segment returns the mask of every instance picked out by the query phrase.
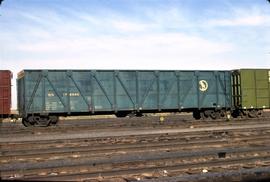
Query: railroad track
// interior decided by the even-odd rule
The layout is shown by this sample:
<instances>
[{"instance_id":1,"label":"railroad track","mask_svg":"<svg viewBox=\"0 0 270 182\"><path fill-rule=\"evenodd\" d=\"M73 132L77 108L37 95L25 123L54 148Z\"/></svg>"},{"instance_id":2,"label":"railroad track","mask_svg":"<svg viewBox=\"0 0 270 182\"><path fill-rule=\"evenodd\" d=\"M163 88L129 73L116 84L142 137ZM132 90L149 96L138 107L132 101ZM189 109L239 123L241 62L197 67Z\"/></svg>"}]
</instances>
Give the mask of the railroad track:
<instances>
[{"instance_id":1,"label":"railroad track","mask_svg":"<svg viewBox=\"0 0 270 182\"><path fill-rule=\"evenodd\" d=\"M258 124L265 123L265 120L270 120L269 113L263 118L250 118L248 119L244 118L232 119L231 121L221 120L204 120L204 121L192 119L190 115L180 116L166 116L164 121L160 122L160 117L153 117L131 118L123 118L95 119L91 120L65 121L61 121L57 126L45 127L31 127L27 128L23 126L20 122L8 123L4 123L0 128L0 133L7 136L16 134L18 135L26 135L52 133L62 133L84 131L93 131L103 129L114 130L118 128L124 129L135 128L174 128L179 127L183 128L196 127L196 128L203 127L206 125L210 127L213 126L223 126L234 125L253 124L257 123Z\"/></svg>"},{"instance_id":2,"label":"railroad track","mask_svg":"<svg viewBox=\"0 0 270 182\"><path fill-rule=\"evenodd\" d=\"M220 132L226 130L252 130L253 128L262 129L266 129L270 127L270 123L264 122L266 123L253 123L244 125L242 124L223 126L209 126L205 125L204 127L181 128L140 128L116 129L112 130L107 129L101 130L85 130L77 132L73 131L62 133L38 133L35 135L14 135L13 139L10 135L4 135L0 138L0 142L21 142L32 141L55 140L66 139L93 138L118 137L134 135L141 135L162 134L185 133L199 132L202 131Z\"/></svg>"},{"instance_id":3,"label":"railroad track","mask_svg":"<svg viewBox=\"0 0 270 182\"><path fill-rule=\"evenodd\" d=\"M89 160L82 159L78 159L74 161L70 160L66 160L59 163L53 163L41 165L42 164L35 165L33 164L18 166L17 172L10 171L1 169L2 173L1 175L2 179L11 179L18 178L16 179L51 180L61 181L64 180L79 180L92 178L97 180L100 176L110 178L117 176L124 178L129 178L143 174L148 173L150 177L155 177L155 171L163 172L163 175L175 175L183 173L197 173L205 170L210 171L215 171L223 169L232 169L238 167L250 168L260 166L268 166L270 163L270 151L269 153L270 146L266 146L264 147L246 147L240 150L237 148L227 148L217 149L213 148L205 150L168 152L169 151L164 152L154 153L153 152L134 155L134 154L126 156L120 155L111 156L107 158L102 157ZM22 167L26 168L28 170L18 170Z\"/></svg>"},{"instance_id":4,"label":"railroad track","mask_svg":"<svg viewBox=\"0 0 270 182\"><path fill-rule=\"evenodd\" d=\"M212 128L214 129L218 129L220 130L213 130L210 128L205 128L200 131L193 131L197 129L183 130L189 133L182 132L178 133L170 133L152 134L138 135L130 136L130 133L126 134L122 136L114 136L106 135L109 137L101 138L94 138L96 137L88 138L77 138L65 139L43 140L38 140L38 143L36 140L28 141L22 140L22 142L18 141L10 142L12 141L5 138L0 139L2 148L2 154L6 149L11 155L11 153L21 149L26 150L32 150L37 149L41 150L48 149L68 147L77 147L92 146L96 147L100 145L108 144L115 145L115 144L140 143L138 142L144 143L166 141L166 142L175 140L187 142L185 141L207 138L222 138L222 139L230 137L245 136L247 135L252 137L258 134L261 136L269 134L269 130L265 126L257 128L249 127L250 128L245 127L246 130L243 131L242 128L234 129L236 128L229 128L233 131L224 131L218 128ZM2 141L5 140L6 142Z\"/></svg>"},{"instance_id":5,"label":"railroad track","mask_svg":"<svg viewBox=\"0 0 270 182\"><path fill-rule=\"evenodd\" d=\"M116 179L126 181L154 179L161 179L165 178L169 180L184 178L188 174L189 177L204 173L215 175L218 172L223 172L232 173L239 170L246 174L248 170L256 168L262 168L262 171L270 165L270 124L250 121L245 125L232 122L229 126L221 124L220 126L205 123L204 127L200 126L197 128L164 128L146 129L139 131L130 130L132 129L110 131L106 130L96 131L96 134L77 134L71 135L69 133L65 136L58 136L60 133L54 133L48 138L48 133L40 135L36 138L30 137L9 139L4 136L0 137L1 152L0 163L1 179L32 180L53 180L57 181L70 180L87 180L94 179L100 181L110 179Z\"/></svg>"},{"instance_id":6,"label":"railroad track","mask_svg":"<svg viewBox=\"0 0 270 182\"><path fill-rule=\"evenodd\" d=\"M59 159L82 157L91 157L97 155L107 155L115 153L132 153L133 151L156 150L164 151L181 150L191 150L199 148L204 148L208 143L207 147L233 146L236 142L240 146L244 146L248 144L260 145L269 142L269 137L270 129L269 133L256 131L250 131L249 136L245 133L232 133L218 136L217 134L201 133L201 135L198 134L185 136L183 138L182 134L172 135L167 135L137 136L129 137L129 139L123 138L114 139L114 138L105 139L101 142L94 140L91 141L83 140L64 141L66 142L61 141L54 143L49 142L47 143L43 142L38 144L32 142L25 144L18 144L19 146L14 145L2 144L3 149L1 152L3 156L0 157L0 163L4 164L5 163L17 161L42 160L46 161L50 160ZM234 136L238 134L238 138Z\"/></svg>"}]
</instances>

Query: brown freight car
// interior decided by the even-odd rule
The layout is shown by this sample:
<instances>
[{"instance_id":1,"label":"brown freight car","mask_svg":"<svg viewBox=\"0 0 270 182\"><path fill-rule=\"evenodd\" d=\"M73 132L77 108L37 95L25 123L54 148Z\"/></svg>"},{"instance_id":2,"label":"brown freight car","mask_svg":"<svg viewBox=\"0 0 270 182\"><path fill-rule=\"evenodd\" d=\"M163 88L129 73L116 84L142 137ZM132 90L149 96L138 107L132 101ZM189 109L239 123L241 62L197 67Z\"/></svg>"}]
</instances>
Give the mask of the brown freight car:
<instances>
[{"instance_id":1,"label":"brown freight car","mask_svg":"<svg viewBox=\"0 0 270 182\"><path fill-rule=\"evenodd\" d=\"M5 118L9 116L11 113L11 86L12 72L8 70L0 70L0 121L1 119L1 118Z\"/></svg>"}]
</instances>

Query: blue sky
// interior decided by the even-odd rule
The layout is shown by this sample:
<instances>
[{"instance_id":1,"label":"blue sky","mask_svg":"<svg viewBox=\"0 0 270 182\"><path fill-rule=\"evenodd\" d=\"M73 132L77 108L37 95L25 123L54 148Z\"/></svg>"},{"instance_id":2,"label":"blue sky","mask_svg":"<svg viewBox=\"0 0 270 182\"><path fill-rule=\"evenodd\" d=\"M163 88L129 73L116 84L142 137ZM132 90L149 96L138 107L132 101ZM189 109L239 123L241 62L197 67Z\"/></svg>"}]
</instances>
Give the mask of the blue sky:
<instances>
[{"instance_id":1,"label":"blue sky","mask_svg":"<svg viewBox=\"0 0 270 182\"><path fill-rule=\"evenodd\" d=\"M265 0L128 0L4 0L0 8L0 69L11 69L16 77L17 72L23 69L148 69L197 69L209 70L218 69L259 68L270 68L270 4Z\"/></svg>"}]
</instances>

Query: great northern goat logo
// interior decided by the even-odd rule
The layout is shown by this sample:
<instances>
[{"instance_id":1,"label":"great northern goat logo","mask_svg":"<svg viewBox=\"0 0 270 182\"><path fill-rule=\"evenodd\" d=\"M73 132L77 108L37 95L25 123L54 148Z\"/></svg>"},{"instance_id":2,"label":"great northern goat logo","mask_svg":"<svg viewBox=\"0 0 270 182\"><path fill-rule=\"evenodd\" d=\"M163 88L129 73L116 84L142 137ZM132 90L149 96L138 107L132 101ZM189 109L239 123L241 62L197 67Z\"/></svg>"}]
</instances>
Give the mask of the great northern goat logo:
<instances>
[{"instance_id":1,"label":"great northern goat logo","mask_svg":"<svg viewBox=\"0 0 270 182\"><path fill-rule=\"evenodd\" d=\"M206 80L200 80L199 83L199 90L203 92L205 92L208 88L208 84Z\"/></svg>"}]
</instances>

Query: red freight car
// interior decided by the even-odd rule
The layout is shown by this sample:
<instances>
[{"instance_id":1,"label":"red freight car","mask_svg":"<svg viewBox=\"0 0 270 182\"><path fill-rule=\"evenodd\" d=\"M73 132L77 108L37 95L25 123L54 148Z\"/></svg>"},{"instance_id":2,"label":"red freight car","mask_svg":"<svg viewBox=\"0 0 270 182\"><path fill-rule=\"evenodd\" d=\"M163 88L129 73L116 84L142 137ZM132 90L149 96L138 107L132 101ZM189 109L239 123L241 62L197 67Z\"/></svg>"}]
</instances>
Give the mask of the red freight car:
<instances>
[{"instance_id":1,"label":"red freight car","mask_svg":"<svg viewBox=\"0 0 270 182\"><path fill-rule=\"evenodd\" d=\"M4 118L9 116L11 111L11 86L12 72L8 70L0 70L0 118Z\"/></svg>"}]
</instances>

